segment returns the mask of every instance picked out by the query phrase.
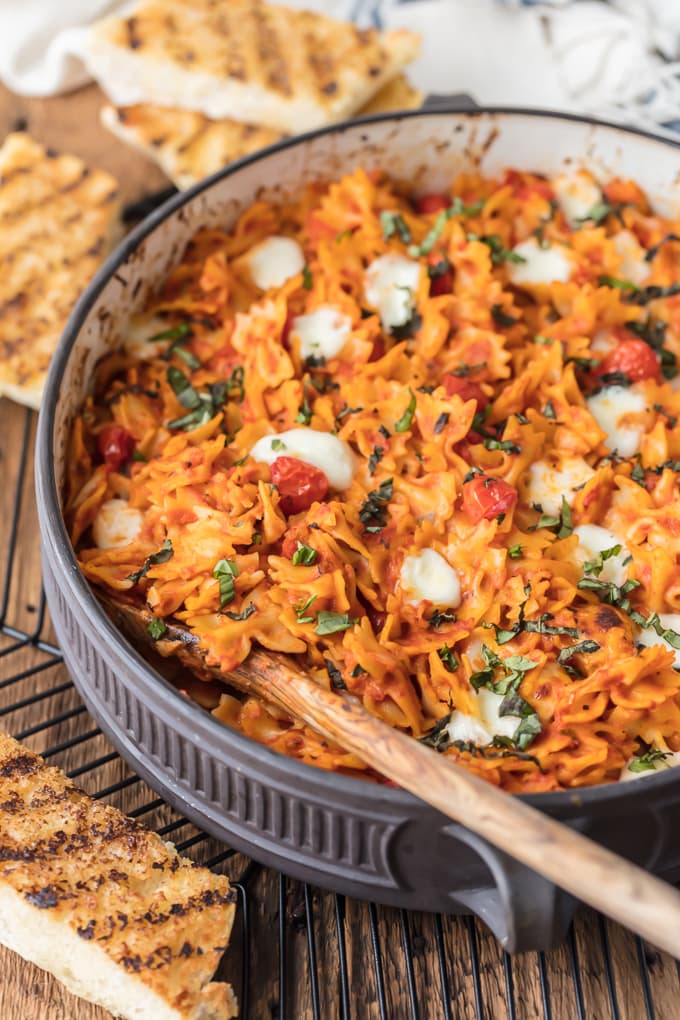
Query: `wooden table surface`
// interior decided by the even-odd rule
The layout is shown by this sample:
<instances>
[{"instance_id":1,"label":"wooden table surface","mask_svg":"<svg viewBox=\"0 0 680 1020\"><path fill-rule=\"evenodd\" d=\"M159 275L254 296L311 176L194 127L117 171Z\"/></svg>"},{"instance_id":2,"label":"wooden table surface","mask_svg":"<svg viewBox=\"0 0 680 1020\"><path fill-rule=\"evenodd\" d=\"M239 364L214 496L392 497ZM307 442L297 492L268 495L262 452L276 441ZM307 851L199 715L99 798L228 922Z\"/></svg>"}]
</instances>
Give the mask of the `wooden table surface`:
<instances>
[{"instance_id":1,"label":"wooden table surface","mask_svg":"<svg viewBox=\"0 0 680 1020\"><path fill-rule=\"evenodd\" d=\"M435 1020L447 1016L457 1020L529 1020L546 1016L556 1020L657 1017L661 1020L676 1020L680 1015L680 982L675 961L653 950L642 948L630 934L585 912L578 914L571 943L543 957L533 953L505 962L495 941L482 926L473 926L464 919L412 915L350 902L344 903L329 894L315 892L307 904L314 917L315 942L305 938L304 888L261 868L247 884L249 932L245 943L242 927L237 923L225 966L227 976L239 975L245 949L249 958L250 1017L260 1020L284 1017L301 1020L314 1017L313 989L310 983L310 944L315 948L320 1016L331 1019L341 1015L340 954L344 947L349 983L350 1015L357 1020ZM181 821L130 773L89 720L63 669L33 643L24 643L0 634L0 719L11 733L34 729L25 741L38 750L61 745L52 761L69 770L87 768L77 780L92 794L107 788L109 801L127 811L136 811L152 826L168 825L174 840L189 843L188 851L205 860L221 848L197 839L196 830ZM0 622L21 632L39 632L42 641L54 640L48 619L40 616L39 556L31 455L36 416L0 399L0 586L4 576L9 582L0 593ZM168 185L161 172L113 138L97 122L102 96L93 85L69 96L43 101L22 99L0 89L0 133L24 126L41 142L77 154L117 175L126 202ZM103 1020L108 1014L68 995L52 978L0 947L0 1020ZM285 1003L279 1003L279 906L284 910ZM17 487L22 487L13 560L8 555ZM248 862L236 854L224 864L230 875L241 876ZM7 710L33 693L44 700ZM508 978L514 990L514 1010L508 1007L506 996ZM404 946L411 947L413 966L409 976ZM384 986L383 1017L379 1006L381 980ZM380 954L381 968L374 967L376 948Z\"/></svg>"}]
</instances>

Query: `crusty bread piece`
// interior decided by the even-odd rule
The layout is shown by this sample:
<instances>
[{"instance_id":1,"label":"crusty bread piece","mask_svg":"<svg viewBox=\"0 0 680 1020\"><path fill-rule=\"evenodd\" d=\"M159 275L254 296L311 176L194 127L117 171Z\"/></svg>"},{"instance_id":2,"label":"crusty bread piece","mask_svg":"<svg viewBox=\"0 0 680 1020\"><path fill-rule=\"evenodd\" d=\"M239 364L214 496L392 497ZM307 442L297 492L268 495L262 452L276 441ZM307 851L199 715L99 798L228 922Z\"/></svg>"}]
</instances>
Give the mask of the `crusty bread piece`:
<instances>
[{"instance_id":1,"label":"crusty bread piece","mask_svg":"<svg viewBox=\"0 0 680 1020\"><path fill-rule=\"evenodd\" d=\"M230 163L278 141L283 136L278 131L229 119L213 120L199 113L147 104L139 104L129 107L104 106L101 111L101 122L118 137L154 161L180 189L186 188ZM422 93L413 87L404 76L400 75L381 89L365 107L358 111L358 115L418 107L422 100Z\"/></svg>"},{"instance_id":2,"label":"crusty bread piece","mask_svg":"<svg viewBox=\"0 0 680 1020\"><path fill-rule=\"evenodd\" d=\"M0 942L55 975L72 992L109 1009L114 1015L132 1020L225 1020L238 1014L231 986L210 981L229 939L237 897L227 879L180 857L174 847L115 809L96 802L77 789L64 774L9 737L0 733Z\"/></svg>"},{"instance_id":3,"label":"crusty bread piece","mask_svg":"<svg viewBox=\"0 0 680 1020\"><path fill-rule=\"evenodd\" d=\"M418 54L419 36L406 30L381 32L334 20L320 13L275 6L259 0L144 0L126 17L108 17L89 29L83 55L89 69L117 107L146 103L195 111L215 119L228 117L287 133L296 133L349 117Z\"/></svg>"},{"instance_id":4,"label":"crusty bread piece","mask_svg":"<svg viewBox=\"0 0 680 1020\"><path fill-rule=\"evenodd\" d=\"M23 132L9 135L0 149L0 394L38 408L50 358L74 304L119 233L117 181L103 170L89 170L80 158L49 152Z\"/></svg>"}]
</instances>

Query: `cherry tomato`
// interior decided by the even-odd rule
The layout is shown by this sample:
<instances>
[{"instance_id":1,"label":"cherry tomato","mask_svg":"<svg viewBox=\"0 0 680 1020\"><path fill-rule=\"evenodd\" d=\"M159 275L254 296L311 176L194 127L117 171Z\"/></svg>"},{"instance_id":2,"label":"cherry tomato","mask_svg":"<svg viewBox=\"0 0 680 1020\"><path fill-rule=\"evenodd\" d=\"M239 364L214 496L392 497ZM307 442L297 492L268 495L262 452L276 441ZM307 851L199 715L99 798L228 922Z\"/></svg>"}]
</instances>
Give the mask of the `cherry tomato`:
<instances>
[{"instance_id":1,"label":"cherry tomato","mask_svg":"<svg viewBox=\"0 0 680 1020\"><path fill-rule=\"evenodd\" d=\"M484 519L491 520L502 514L506 513L513 507L517 500L517 491L513 486L501 479L481 476L476 476L463 486L463 508L472 523L477 523Z\"/></svg>"},{"instance_id":2,"label":"cherry tomato","mask_svg":"<svg viewBox=\"0 0 680 1020\"><path fill-rule=\"evenodd\" d=\"M277 486L280 494L280 506L284 514L288 516L307 510L316 501L323 500L328 490L328 480L324 472L313 466L291 457L282 456L275 459L271 466L271 477L273 484Z\"/></svg>"},{"instance_id":3,"label":"cherry tomato","mask_svg":"<svg viewBox=\"0 0 680 1020\"><path fill-rule=\"evenodd\" d=\"M643 381L647 379L653 379L657 382L661 382L661 372L659 362L653 350L642 340L637 338L623 339L617 347L607 354L598 367L597 374L601 376L613 373L622 373L634 382Z\"/></svg>"},{"instance_id":4,"label":"cherry tomato","mask_svg":"<svg viewBox=\"0 0 680 1020\"><path fill-rule=\"evenodd\" d=\"M135 448L135 441L131 434L124 428L116 424L111 424L104 427L99 434L97 440L98 449L108 468L117 472L131 457Z\"/></svg>"},{"instance_id":5,"label":"cherry tomato","mask_svg":"<svg viewBox=\"0 0 680 1020\"><path fill-rule=\"evenodd\" d=\"M463 401L476 400L478 411L482 410L489 404L489 399L482 389L480 385L466 378L447 373L442 380L447 396L458 395Z\"/></svg>"},{"instance_id":6,"label":"cherry tomato","mask_svg":"<svg viewBox=\"0 0 680 1020\"><path fill-rule=\"evenodd\" d=\"M448 208L451 204L451 198L445 194L437 193L431 193L420 196L415 199L415 208L417 213L424 215L441 211Z\"/></svg>"}]
</instances>

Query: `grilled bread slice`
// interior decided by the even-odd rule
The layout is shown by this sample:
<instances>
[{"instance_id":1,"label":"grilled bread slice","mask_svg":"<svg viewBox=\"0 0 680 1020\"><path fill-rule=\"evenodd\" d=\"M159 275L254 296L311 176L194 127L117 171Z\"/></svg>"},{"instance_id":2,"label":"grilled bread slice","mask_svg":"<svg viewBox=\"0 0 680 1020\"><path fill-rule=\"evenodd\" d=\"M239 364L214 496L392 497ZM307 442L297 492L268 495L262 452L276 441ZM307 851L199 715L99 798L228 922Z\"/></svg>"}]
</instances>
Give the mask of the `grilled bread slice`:
<instances>
[{"instance_id":1,"label":"grilled bread slice","mask_svg":"<svg viewBox=\"0 0 680 1020\"><path fill-rule=\"evenodd\" d=\"M289 134L311 129L351 116L418 54L419 37L405 29L385 33L340 22L319 13L271 5L259 0L148 0L139 4L128 17L111 17L95 24L88 32L83 55L89 69L117 107L145 103L191 110L215 119L228 117Z\"/></svg>"},{"instance_id":2,"label":"grilled bread slice","mask_svg":"<svg viewBox=\"0 0 680 1020\"><path fill-rule=\"evenodd\" d=\"M118 234L118 214L117 181L105 171L89 170L79 158L50 152L23 133L10 134L0 149L0 396L5 395L34 407L38 407L49 362L73 305Z\"/></svg>"},{"instance_id":3,"label":"grilled bread slice","mask_svg":"<svg viewBox=\"0 0 680 1020\"><path fill-rule=\"evenodd\" d=\"M278 131L229 119L213 120L199 113L147 104L140 104L128 107L104 106L101 111L101 122L118 137L157 163L178 188L186 188L230 163L278 141L283 136ZM422 100L422 93L413 87L404 76L400 75L381 89L365 107L358 111L358 115L418 107Z\"/></svg>"},{"instance_id":4,"label":"grilled bread slice","mask_svg":"<svg viewBox=\"0 0 680 1020\"><path fill-rule=\"evenodd\" d=\"M237 1015L237 1007L230 985L210 981L229 939L237 897L227 880L180 857L174 847L115 809L96 802L77 789L64 774L9 737L0 732L0 942L54 974L72 992L109 1009L116 1016L139 1020L226 1020Z\"/></svg>"}]
</instances>

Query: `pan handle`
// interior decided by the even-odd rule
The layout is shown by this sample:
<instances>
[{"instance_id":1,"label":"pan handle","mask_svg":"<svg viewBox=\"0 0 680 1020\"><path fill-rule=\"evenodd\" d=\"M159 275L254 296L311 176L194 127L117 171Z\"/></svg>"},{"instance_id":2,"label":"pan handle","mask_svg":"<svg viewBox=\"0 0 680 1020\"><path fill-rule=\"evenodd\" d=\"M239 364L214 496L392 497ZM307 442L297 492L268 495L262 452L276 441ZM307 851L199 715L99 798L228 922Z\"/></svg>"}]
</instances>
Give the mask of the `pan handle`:
<instances>
[{"instance_id":1,"label":"pan handle","mask_svg":"<svg viewBox=\"0 0 680 1020\"><path fill-rule=\"evenodd\" d=\"M560 945L564 940L578 902L575 898L462 826L455 825L445 827L455 839L464 842L479 855L493 879L493 885L483 885L467 890L457 890L452 898L480 918L491 930L505 950L510 953L552 949Z\"/></svg>"},{"instance_id":2,"label":"pan handle","mask_svg":"<svg viewBox=\"0 0 680 1020\"><path fill-rule=\"evenodd\" d=\"M473 97L466 93L462 92L458 93L431 93L426 96L420 108L424 111L435 111L441 109L451 111L458 111L462 112L471 111L479 108L479 105Z\"/></svg>"}]
</instances>

